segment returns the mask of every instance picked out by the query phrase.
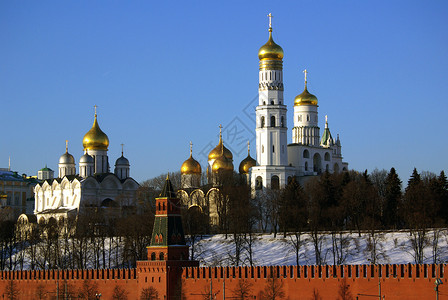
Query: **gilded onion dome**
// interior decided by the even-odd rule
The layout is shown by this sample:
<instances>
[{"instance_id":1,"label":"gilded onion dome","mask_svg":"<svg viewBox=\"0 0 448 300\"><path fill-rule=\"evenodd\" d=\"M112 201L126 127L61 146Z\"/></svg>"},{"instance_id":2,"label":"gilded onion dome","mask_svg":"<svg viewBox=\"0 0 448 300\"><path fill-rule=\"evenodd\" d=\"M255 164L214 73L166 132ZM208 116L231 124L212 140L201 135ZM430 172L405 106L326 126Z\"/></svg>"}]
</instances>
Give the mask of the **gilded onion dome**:
<instances>
[{"instance_id":1,"label":"gilded onion dome","mask_svg":"<svg viewBox=\"0 0 448 300\"><path fill-rule=\"evenodd\" d=\"M279 45L275 43L272 37L272 28L269 28L269 38L266 44L265 44L260 48L258 52L258 56L259 60L282 60L284 56L283 50Z\"/></svg>"},{"instance_id":2,"label":"gilded onion dome","mask_svg":"<svg viewBox=\"0 0 448 300\"><path fill-rule=\"evenodd\" d=\"M95 112L94 122L92 127L84 136L83 140L83 144L84 150L103 150L107 151L108 149L109 144L109 140L107 136L100 128L98 124L97 118L97 114Z\"/></svg>"},{"instance_id":3,"label":"gilded onion dome","mask_svg":"<svg viewBox=\"0 0 448 300\"><path fill-rule=\"evenodd\" d=\"M269 38L266 44L263 45L259 50L258 54L259 60L282 60L284 55L283 50L279 45L275 43L272 37L272 15L270 14L268 15L269 19Z\"/></svg>"},{"instance_id":4,"label":"gilded onion dome","mask_svg":"<svg viewBox=\"0 0 448 300\"><path fill-rule=\"evenodd\" d=\"M226 148L223 144L222 135L222 126L220 126L219 142L217 146L212 150L210 152L208 156L208 161L216 159L222 155L224 155L227 159L231 161L233 160L233 156L230 150Z\"/></svg>"},{"instance_id":5,"label":"gilded onion dome","mask_svg":"<svg viewBox=\"0 0 448 300\"><path fill-rule=\"evenodd\" d=\"M243 160L241 162L239 166L239 173L242 174L248 174L251 167L256 166L256 160L251 157L250 154L249 141L248 143L248 156Z\"/></svg>"},{"instance_id":6,"label":"gilded onion dome","mask_svg":"<svg viewBox=\"0 0 448 300\"><path fill-rule=\"evenodd\" d=\"M318 100L316 96L308 92L307 87L307 70L304 70L305 76L305 87L303 92L295 97L294 102L294 106L307 105L312 105L317 106L318 102Z\"/></svg>"},{"instance_id":7,"label":"gilded onion dome","mask_svg":"<svg viewBox=\"0 0 448 300\"><path fill-rule=\"evenodd\" d=\"M192 156L192 144L190 141L190 157L185 161L184 162L181 167L181 173L182 175L193 174L201 174L202 172L201 166L200 166L199 162L195 160Z\"/></svg>"},{"instance_id":8,"label":"gilded onion dome","mask_svg":"<svg viewBox=\"0 0 448 300\"><path fill-rule=\"evenodd\" d=\"M233 165L232 161L225 157L225 155L221 155L220 157L216 158L212 166L212 172L217 173L221 171L233 171Z\"/></svg>"}]
</instances>

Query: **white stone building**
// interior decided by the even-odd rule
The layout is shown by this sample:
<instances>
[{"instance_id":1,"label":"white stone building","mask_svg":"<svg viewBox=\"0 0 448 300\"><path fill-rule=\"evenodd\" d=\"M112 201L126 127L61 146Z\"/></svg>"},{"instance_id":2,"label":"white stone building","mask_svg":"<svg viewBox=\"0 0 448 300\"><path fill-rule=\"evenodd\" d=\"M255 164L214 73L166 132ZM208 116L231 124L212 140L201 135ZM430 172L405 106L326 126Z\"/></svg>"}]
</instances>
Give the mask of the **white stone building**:
<instances>
[{"instance_id":1,"label":"white stone building","mask_svg":"<svg viewBox=\"0 0 448 300\"><path fill-rule=\"evenodd\" d=\"M294 126L292 130L292 143L288 144L287 139L287 105L288 101L283 99L283 49L273 41L271 24L270 22L268 42L259 49L259 102L256 108L256 148L257 154L256 158L257 164L250 169L251 185L256 191L265 188L279 189L285 186L291 178L295 177L302 181L308 176L315 176L325 171L336 172L348 170L348 163L342 161L341 146L339 135L335 141L330 133L327 117L324 132L320 137L320 129L318 125L318 98L307 91L307 81L305 69L305 90L294 99L294 112L293 116Z\"/></svg>"},{"instance_id":2,"label":"white stone building","mask_svg":"<svg viewBox=\"0 0 448 300\"><path fill-rule=\"evenodd\" d=\"M38 222L52 218L57 220L61 217L65 218L71 215L76 215L84 209L89 208L101 208L113 210L117 213L121 213L123 209L135 207L136 203L135 197L139 184L130 177L130 163L123 155L117 159L114 173L109 172L108 152L109 140L106 134L99 128L96 111L92 128L85 135L83 139L84 154L79 160L79 173L76 175L76 166L74 157L68 151L68 147L66 143L66 152L59 158L58 173L58 178L46 180L34 187L35 204L34 213L37 217Z\"/></svg>"}]
</instances>

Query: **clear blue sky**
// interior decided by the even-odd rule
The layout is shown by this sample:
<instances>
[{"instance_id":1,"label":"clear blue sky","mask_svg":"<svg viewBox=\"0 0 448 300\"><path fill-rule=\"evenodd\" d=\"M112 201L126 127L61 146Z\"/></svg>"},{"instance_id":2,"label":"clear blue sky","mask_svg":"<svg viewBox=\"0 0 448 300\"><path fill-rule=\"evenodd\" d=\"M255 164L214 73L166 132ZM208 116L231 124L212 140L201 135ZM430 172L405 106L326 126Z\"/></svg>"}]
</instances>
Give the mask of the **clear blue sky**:
<instances>
[{"instance_id":1,"label":"clear blue sky","mask_svg":"<svg viewBox=\"0 0 448 300\"><path fill-rule=\"evenodd\" d=\"M354 170L396 167L403 181L407 181L413 167L438 173L443 169L448 172L448 142L446 131L448 80L448 1L350 1L114 1L0 1L0 97L2 121L0 145L0 167L7 167L10 155L13 170L33 176L46 164L57 172L58 158L65 152L65 140L69 139L69 150L78 162L82 152L82 138L92 125L94 104L98 105L99 124L110 140L109 158L112 168L121 151L121 143L125 143L125 156L131 161L131 175L139 182L167 171L177 171L189 154L189 140L193 141L194 157L204 164L208 147L216 145L219 123L224 125L224 142L233 150L235 168L246 155L245 143L248 138L254 142L254 110L258 86L258 48L267 41L268 13L273 13L274 40L284 48L284 66L285 102L288 106L289 142L291 137L293 98L303 90L303 69L309 69L309 90L318 97L321 132L327 113L332 134L340 134L344 158Z\"/></svg>"}]
</instances>

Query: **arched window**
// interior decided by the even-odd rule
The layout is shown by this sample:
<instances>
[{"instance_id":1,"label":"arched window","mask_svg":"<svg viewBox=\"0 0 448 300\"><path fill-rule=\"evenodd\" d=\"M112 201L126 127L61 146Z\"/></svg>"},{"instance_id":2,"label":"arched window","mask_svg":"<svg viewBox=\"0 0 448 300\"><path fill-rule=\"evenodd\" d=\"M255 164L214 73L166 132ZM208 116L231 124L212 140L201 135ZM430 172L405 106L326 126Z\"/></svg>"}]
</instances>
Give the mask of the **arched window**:
<instances>
[{"instance_id":1,"label":"arched window","mask_svg":"<svg viewBox=\"0 0 448 300\"><path fill-rule=\"evenodd\" d=\"M281 116L281 125L279 126L284 127L285 127L284 124L284 116Z\"/></svg>"},{"instance_id":2,"label":"arched window","mask_svg":"<svg viewBox=\"0 0 448 300\"><path fill-rule=\"evenodd\" d=\"M330 155L327 151L324 156L325 161L330 161Z\"/></svg>"},{"instance_id":3,"label":"arched window","mask_svg":"<svg viewBox=\"0 0 448 300\"><path fill-rule=\"evenodd\" d=\"M303 158L309 158L310 156L309 157L309 152L306 148L303 153Z\"/></svg>"},{"instance_id":4,"label":"arched window","mask_svg":"<svg viewBox=\"0 0 448 300\"><path fill-rule=\"evenodd\" d=\"M317 152L313 157L313 171L318 173L319 175L322 171L321 162L321 157Z\"/></svg>"},{"instance_id":5,"label":"arched window","mask_svg":"<svg viewBox=\"0 0 448 300\"><path fill-rule=\"evenodd\" d=\"M271 124L270 125L271 127L275 127L275 116L271 116L270 120Z\"/></svg>"},{"instance_id":6,"label":"arched window","mask_svg":"<svg viewBox=\"0 0 448 300\"><path fill-rule=\"evenodd\" d=\"M157 253L153 252L151 254L151 260L156 260L156 254Z\"/></svg>"},{"instance_id":7,"label":"arched window","mask_svg":"<svg viewBox=\"0 0 448 300\"><path fill-rule=\"evenodd\" d=\"M164 252L160 252L159 255L159 260L164 260Z\"/></svg>"},{"instance_id":8,"label":"arched window","mask_svg":"<svg viewBox=\"0 0 448 300\"><path fill-rule=\"evenodd\" d=\"M165 203L163 203L163 211L165 211L166 210Z\"/></svg>"},{"instance_id":9,"label":"arched window","mask_svg":"<svg viewBox=\"0 0 448 300\"><path fill-rule=\"evenodd\" d=\"M280 188L279 185L279 177L275 175L271 177L271 189L274 190L278 190Z\"/></svg>"},{"instance_id":10,"label":"arched window","mask_svg":"<svg viewBox=\"0 0 448 300\"><path fill-rule=\"evenodd\" d=\"M307 121L310 121L310 118L308 114L307 117Z\"/></svg>"},{"instance_id":11,"label":"arched window","mask_svg":"<svg viewBox=\"0 0 448 300\"><path fill-rule=\"evenodd\" d=\"M305 171L308 171L308 162L305 162Z\"/></svg>"},{"instance_id":12,"label":"arched window","mask_svg":"<svg viewBox=\"0 0 448 300\"><path fill-rule=\"evenodd\" d=\"M262 190L263 186L263 181L261 176L258 176L256 179L255 189L258 190Z\"/></svg>"},{"instance_id":13,"label":"arched window","mask_svg":"<svg viewBox=\"0 0 448 300\"><path fill-rule=\"evenodd\" d=\"M260 127L262 127L262 129L265 125L265 118L266 117L262 116L260 122Z\"/></svg>"}]
</instances>

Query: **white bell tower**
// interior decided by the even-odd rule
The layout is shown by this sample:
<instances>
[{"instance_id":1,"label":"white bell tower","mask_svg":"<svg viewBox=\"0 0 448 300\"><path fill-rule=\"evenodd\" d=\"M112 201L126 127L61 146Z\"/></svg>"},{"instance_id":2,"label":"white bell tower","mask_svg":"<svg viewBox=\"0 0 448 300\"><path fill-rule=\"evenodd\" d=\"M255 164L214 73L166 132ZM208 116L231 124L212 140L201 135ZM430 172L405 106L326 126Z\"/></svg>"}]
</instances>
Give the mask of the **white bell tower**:
<instances>
[{"instance_id":1,"label":"white bell tower","mask_svg":"<svg viewBox=\"0 0 448 300\"><path fill-rule=\"evenodd\" d=\"M283 49L273 41L272 34L272 15L269 13L269 38L267 43L261 47L258 54L259 60L259 104L256 108L256 138L257 166L253 166L251 176L252 186L256 189L262 189L262 187L266 187L275 189L283 187L287 182L287 177L292 176L294 171L288 170L287 141L287 131L286 122L287 108L284 103L283 94L283 74L282 70L283 64Z\"/></svg>"}]
</instances>

